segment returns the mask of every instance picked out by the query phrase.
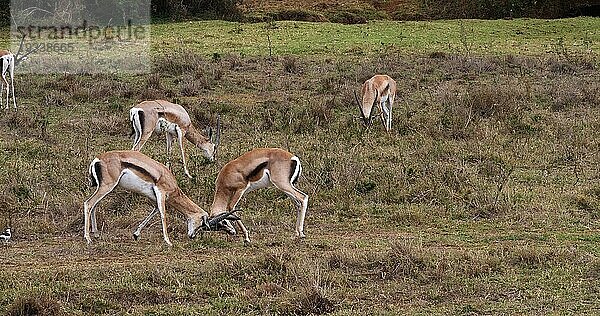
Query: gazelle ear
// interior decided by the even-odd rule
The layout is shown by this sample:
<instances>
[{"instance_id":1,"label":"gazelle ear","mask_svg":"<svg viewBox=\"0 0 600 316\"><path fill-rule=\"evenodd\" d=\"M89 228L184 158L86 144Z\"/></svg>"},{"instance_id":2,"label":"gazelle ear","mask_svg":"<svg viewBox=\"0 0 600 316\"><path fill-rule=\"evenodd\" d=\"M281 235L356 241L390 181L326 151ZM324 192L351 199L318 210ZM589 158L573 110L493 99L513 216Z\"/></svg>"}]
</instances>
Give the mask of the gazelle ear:
<instances>
[{"instance_id":1,"label":"gazelle ear","mask_svg":"<svg viewBox=\"0 0 600 316\"><path fill-rule=\"evenodd\" d=\"M218 114L217 116L217 120L216 133L215 140L214 144L218 146L220 143L221 127L220 114Z\"/></svg>"}]
</instances>

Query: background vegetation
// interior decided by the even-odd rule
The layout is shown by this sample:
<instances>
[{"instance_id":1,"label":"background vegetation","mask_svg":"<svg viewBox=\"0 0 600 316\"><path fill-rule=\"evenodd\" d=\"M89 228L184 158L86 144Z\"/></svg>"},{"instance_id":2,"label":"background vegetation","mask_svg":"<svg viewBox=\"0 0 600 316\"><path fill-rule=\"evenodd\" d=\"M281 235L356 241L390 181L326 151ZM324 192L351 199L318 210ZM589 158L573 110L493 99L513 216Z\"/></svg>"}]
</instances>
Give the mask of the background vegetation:
<instances>
[{"instance_id":1,"label":"background vegetation","mask_svg":"<svg viewBox=\"0 0 600 316\"><path fill-rule=\"evenodd\" d=\"M157 20L223 19L244 22L255 22L272 20L325 21L350 24L365 23L369 20L381 19L406 20L468 19L495 19L527 17L532 18L559 18L581 16L600 16L600 3L596 0L575 0L571 1L553 0L540 1L532 0L440 0L436 1L422 0L369 0L365 1L343 0L333 2L324 0L307 0L303 1L279 0L151 0L151 15ZM0 26L8 26L10 22L10 0L0 0ZM88 2L81 0L82 5L99 6L98 2ZM109 1L105 0L100 4L106 6L119 2L115 0Z\"/></svg>"},{"instance_id":2,"label":"background vegetation","mask_svg":"<svg viewBox=\"0 0 600 316\"><path fill-rule=\"evenodd\" d=\"M600 207L599 167L600 99L596 18L580 18L548 22L536 20L490 21L448 21L411 23L381 22L350 26L285 22L250 24L219 22L190 22L156 25L153 29L154 72L143 75L16 75L19 111L4 110L0 120L0 227L12 223L15 239L0 246L0 312L10 315L59 314L187 315L192 313L212 315L275 315L438 314L589 314L598 310L600 265L598 242ZM91 194L85 170L95 155L108 150L130 148L128 109L139 101L164 97L187 107L199 128L214 123L215 114L220 113L224 126L219 162L207 163L199 150L189 149L192 180L186 179L176 155L173 170L183 190L202 207L210 206L216 174L224 163L255 147L283 147L300 156L305 170L298 186L310 195L305 241L293 240L294 215L291 202L276 190L256 191L244 199L241 207L254 244L244 248L240 238L213 233L188 241L181 216L169 212L169 233L176 246L165 248L158 223L153 223L136 243L130 234L152 206L144 198L118 190L98 206L101 237L88 247L83 240L82 202ZM378 123L366 129L359 120L353 95L363 81L376 73L386 73L397 79L399 91L394 111L394 130L388 135ZM143 151L159 161L165 161L163 137L155 136ZM405 40L391 40L385 28L408 33ZM333 31L341 36L321 44L312 40Z\"/></svg>"},{"instance_id":3,"label":"background vegetation","mask_svg":"<svg viewBox=\"0 0 600 316\"><path fill-rule=\"evenodd\" d=\"M272 1L244 0L240 6L246 17L252 20L260 19L265 17L288 20L325 21L353 24L375 19L414 20L471 18L482 19L498 19L524 17L537 18L551 18L570 17L582 15L591 16L600 16L600 4L593 0L581 0L569 1L553 0L545 1L523 0L450 0L435 1L421 0L373 0L367 1L345 0L334 2L319 0L309 0L300 2L287 0Z\"/></svg>"}]
</instances>

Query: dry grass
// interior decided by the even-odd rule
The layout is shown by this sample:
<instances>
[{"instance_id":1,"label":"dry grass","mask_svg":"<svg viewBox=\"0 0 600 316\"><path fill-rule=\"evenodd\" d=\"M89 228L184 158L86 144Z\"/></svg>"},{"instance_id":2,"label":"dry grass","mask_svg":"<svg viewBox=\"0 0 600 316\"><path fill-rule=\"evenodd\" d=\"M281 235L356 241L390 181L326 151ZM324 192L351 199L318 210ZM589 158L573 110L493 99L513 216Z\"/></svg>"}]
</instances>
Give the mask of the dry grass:
<instances>
[{"instance_id":1,"label":"dry grass","mask_svg":"<svg viewBox=\"0 0 600 316\"><path fill-rule=\"evenodd\" d=\"M599 114L598 68L565 58L508 56L495 57L461 56L448 53L419 56L386 53L371 57L324 59L295 56L267 58L229 55L205 57L184 51L174 56L157 56L155 73L131 77L91 76L30 76L31 89L20 88L19 112L8 112L0 118L0 195L0 227L12 221L14 241L0 246L4 265L0 278L0 313L27 315L38 309L67 314L350 315L366 310L376 314L514 314L589 313L599 298L595 280L600 271L596 247L600 196L597 183ZM274 146L289 149L301 158L305 172L298 186L310 195L306 241L293 240L293 204L277 190L256 191L243 200L244 218L254 241L246 248L238 238L212 233L196 240L187 240L181 216L169 214L169 232L176 245L173 249L164 248L157 223L152 223L138 242L131 241L131 232L151 207L145 199L118 190L98 207L101 235L90 247L83 244L81 204L90 193L85 173L93 156L106 150L129 148L127 112L134 103L150 97L165 97L186 106L199 129L214 123L214 114L219 113L224 124L220 162L208 164L198 150L189 149L189 166L195 177L188 181L177 162L172 166L182 189L204 208L210 205L216 173L225 162L254 147ZM359 120L353 94L363 80L380 71L395 77L399 86L392 133L386 134L379 122L366 129ZM161 162L165 160L163 139L155 137L143 151ZM17 77L17 88L25 85L25 78Z\"/></svg>"}]
</instances>

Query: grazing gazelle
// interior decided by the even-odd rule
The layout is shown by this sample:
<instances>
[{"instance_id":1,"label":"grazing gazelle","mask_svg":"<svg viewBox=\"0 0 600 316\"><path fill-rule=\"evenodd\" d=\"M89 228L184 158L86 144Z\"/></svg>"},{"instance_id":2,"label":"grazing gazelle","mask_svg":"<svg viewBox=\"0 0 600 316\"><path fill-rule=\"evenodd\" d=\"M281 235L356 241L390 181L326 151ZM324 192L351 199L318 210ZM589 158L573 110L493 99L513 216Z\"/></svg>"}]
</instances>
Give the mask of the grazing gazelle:
<instances>
[{"instance_id":1,"label":"grazing gazelle","mask_svg":"<svg viewBox=\"0 0 600 316\"><path fill-rule=\"evenodd\" d=\"M365 124L370 122L373 108L374 108L376 104L380 112L380 116L383 124L387 131L391 131L392 119L392 108L396 92L396 82L390 77L386 75L375 75L363 83L361 92L362 94L362 102L360 102L355 92L354 94L356 101Z\"/></svg>"},{"instance_id":2,"label":"grazing gazelle","mask_svg":"<svg viewBox=\"0 0 600 316\"><path fill-rule=\"evenodd\" d=\"M294 186L300 176L302 169L300 161L298 157L282 149L274 148L259 148L246 153L236 159L229 162L222 168L217 177L213 203L210 209L211 218L209 221L210 227L228 231L231 235L236 233L229 222L230 218L225 218L236 210L237 205L243 195L248 192L273 185L292 199L296 206L297 213L296 228L296 235L301 238L305 237L303 230L304 222L308 201L308 195L298 190ZM244 243L250 242L248 232L239 218L234 220L244 235Z\"/></svg>"},{"instance_id":3,"label":"grazing gazelle","mask_svg":"<svg viewBox=\"0 0 600 316\"><path fill-rule=\"evenodd\" d=\"M181 153L185 175L192 178L187 168L185 154L183 138L187 139L203 151L204 156L212 161L214 160L220 136L220 123L218 119L216 137L213 140L212 128L209 128L209 137L207 138L202 135L195 129L187 112L182 106L163 100L141 102L130 110L130 120L132 124L134 138L132 150L140 151L144 144L149 139L153 132L162 133L166 134L167 152L170 160L172 144L174 137L177 141Z\"/></svg>"},{"instance_id":4,"label":"grazing gazelle","mask_svg":"<svg viewBox=\"0 0 600 316\"><path fill-rule=\"evenodd\" d=\"M97 203L118 186L145 196L156 202L155 207L133 233L135 240L139 237L141 230L156 213L160 213L164 241L170 246L172 245L167 234L166 217L165 218L166 206L170 206L187 217L188 236L193 239L200 228L208 228L208 214L185 195L179 187L173 174L163 165L137 151L109 151L98 156L91 163L89 167L89 173L91 184L97 188L94 194L84 202L84 236L88 243L91 243L90 232L90 220L92 234L97 235L97 228L95 210Z\"/></svg>"}]
</instances>

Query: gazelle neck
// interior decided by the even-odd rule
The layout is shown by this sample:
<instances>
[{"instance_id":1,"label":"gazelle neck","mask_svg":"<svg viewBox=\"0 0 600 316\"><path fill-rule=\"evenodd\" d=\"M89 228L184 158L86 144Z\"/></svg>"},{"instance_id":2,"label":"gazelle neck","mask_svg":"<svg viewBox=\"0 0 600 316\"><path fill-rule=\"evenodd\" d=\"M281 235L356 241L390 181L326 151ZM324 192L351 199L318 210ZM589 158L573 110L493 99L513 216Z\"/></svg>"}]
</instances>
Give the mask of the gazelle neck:
<instances>
[{"instance_id":1,"label":"gazelle neck","mask_svg":"<svg viewBox=\"0 0 600 316\"><path fill-rule=\"evenodd\" d=\"M195 216L195 214L199 214L200 216L205 215L209 215L205 211L190 199L180 190L176 191L178 192L170 195L167 201L167 204L172 207L179 211L188 217Z\"/></svg>"},{"instance_id":2,"label":"gazelle neck","mask_svg":"<svg viewBox=\"0 0 600 316\"><path fill-rule=\"evenodd\" d=\"M200 146L205 143L209 140L201 134L195 129L193 125L190 125L185 135L184 135L186 139L187 139L195 145Z\"/></svg>"},{"instance_id":3,"label":"gazelle neck","mask_svg":"<svg viewBox=\"0 0 600 316\"><path fill-rule=\"evenodd\" d=\"M228 208L229 201L231 197L224 194L220 191L216 191L215 194L212 205L210 209L210 217L229 211Z\"/></svg>"}]
</instances>

